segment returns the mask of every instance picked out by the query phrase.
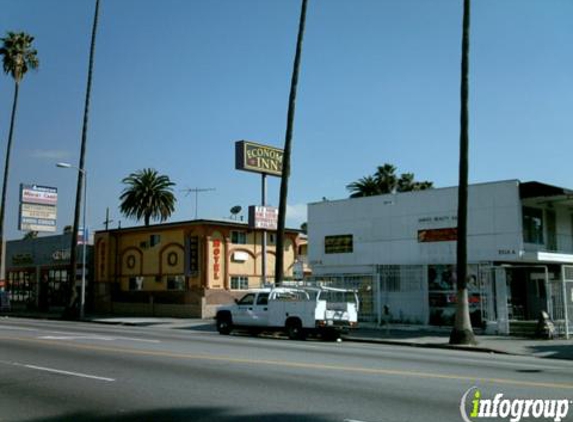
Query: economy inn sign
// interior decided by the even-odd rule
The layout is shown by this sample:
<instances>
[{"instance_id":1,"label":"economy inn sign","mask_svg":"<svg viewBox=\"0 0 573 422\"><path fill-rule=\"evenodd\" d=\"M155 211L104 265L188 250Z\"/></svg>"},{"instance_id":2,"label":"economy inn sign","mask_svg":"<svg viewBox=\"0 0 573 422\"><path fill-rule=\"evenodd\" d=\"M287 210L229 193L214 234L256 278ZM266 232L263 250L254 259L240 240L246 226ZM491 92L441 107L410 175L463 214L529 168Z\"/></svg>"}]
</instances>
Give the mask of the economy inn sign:
<instances>
[{"instance_id":1,"label":"economy inn sign","mask_svg":"<svg viewBox=\"0 0 573 422\"><path fill-rule=\"evenodd\" d=\"M282 177L283 155L283 150L276 148L247 141L242 140L235 143L235 151L236 169L241 170L272 175Z\"/></svg>"}]
</instances>

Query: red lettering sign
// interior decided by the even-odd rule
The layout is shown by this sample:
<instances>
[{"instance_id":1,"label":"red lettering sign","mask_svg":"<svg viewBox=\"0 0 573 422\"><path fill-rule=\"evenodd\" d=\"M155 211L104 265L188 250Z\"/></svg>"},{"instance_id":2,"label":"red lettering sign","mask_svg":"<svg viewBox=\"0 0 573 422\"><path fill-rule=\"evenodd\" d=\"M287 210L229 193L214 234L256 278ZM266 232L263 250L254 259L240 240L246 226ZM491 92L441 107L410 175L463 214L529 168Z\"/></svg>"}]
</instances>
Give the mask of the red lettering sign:
<instances>
[{"instance_id":1,"label":"red lettering sign","mask_svg":"<svg viewBox=\"0 0 573 422\"><path fill-rule=\"evenodd\" d=\"M213 243L213 257L214 263L213 267L214 279L217 280L220 278L220 274L221 266L220 267L221 241L219 240L214 240Z\"/></svg>"}]
</instances>

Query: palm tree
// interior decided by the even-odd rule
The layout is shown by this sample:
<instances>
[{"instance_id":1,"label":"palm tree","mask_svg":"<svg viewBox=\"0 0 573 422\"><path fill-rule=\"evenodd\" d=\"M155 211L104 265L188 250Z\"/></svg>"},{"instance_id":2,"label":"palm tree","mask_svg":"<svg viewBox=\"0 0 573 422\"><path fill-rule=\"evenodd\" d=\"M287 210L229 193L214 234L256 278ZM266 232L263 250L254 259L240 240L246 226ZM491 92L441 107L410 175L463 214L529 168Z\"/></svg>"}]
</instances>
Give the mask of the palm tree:
<instances>
[{"instance_id":1,"label":"palm tree","mask_svg":"<svg viewBox=\"0 0 573 422\"><path fill-rule=\"evenodd\" d=\"M172 191L172 187L176 184L170 181L169 177L165 175L159 175L155 169L148 168L131 174L121 181L127 185L120 197L121 202L120 211L127 217L139 220L143 219L145 226L149 226L151 219L163 221L170 217L174 210L174 206L176 199Z\"/></svg>"},{"instance_id":2,"label":"palm tree","mask_svg":"<svg viewBox=\"0 0 573 422\"><path fill-rule=\"evenodd\" d=\"M464 0L463 15L462 53L461 70L461 103L460 126L460 149L459 172L457 244L457 296L455 321L453 329L450 335L450 344L476 344L475 336L472 329L469 311L467 284L467 212L468 190L469 144L469 114L468 110L469 90L469 50L470 28L470 0Z\"/></svg>"},{"instance_id":3,"label":"palm tree","mask_svg":"<svg viewBox=\"0 0 573 422\"><path fill-rule=\"evenodd\" d=\"M415 177L413 173L402 173L399 178L396 174L396 167L387 163L382 166L378 166L375 174L366 176L358 180L347 185L346 187L351 193L350 198L354 198L378 195L393 193L423 190L433 188L433 183L429 181L425 181L421 182L415 181Z\"/></svg>"},{"instance_id":4,"label":"palm tree","mask_svg":"<svg viewBox=\"0 0 573 422\"><path fill-rule=\"evenodd\" d=\"M290 166L292 137L295 112L297 87L305 25L307 5L307 0L302 0L301 10L294 63L289 98L289 103L287 117L287 124L283 157L283 163L280 190L276 245L275 274L275 283L280 284L284 276L284 245L286 213L286 206L288 195L288 180L290 176Z\"/></svg>"},{"instance_id":5,"label":"palm tree","mask_svg":"<svg viewBox=\"0 0 573 422\"><path fill-rule=\"evenodd\" d=\"M0 39L3 43L0 53L3 57L3 68L5 73L11 75L15 81L15 85L10 126L7 145L1 201L0 206L0 257L2 256L4 244L4 221L8 179L9 173L10 159L18 100L19 88L20 83L29 69L37 69L39 65L39 61L37 57L37 51L31 47L35 37L23 32L8 32L6 37ZM4 263L0 262L0 278L4 279L5 272Z\"/></svg>"},{"instance_id":6,"label":"palm tree","mask_svg":"<svg viewBox=\"0 0 573 422\"><path fill-rule=\"evenodd\" d=\"M393 193L397 190L398 178L396 175L396 167L387 163L382 166L378 166L377 170L374 177L375 177L380 187L380 193L384 194L389 193Z\"/></svg>"},{"instance_id":7,"label":"palm tree","mask_svg":"<svg viewBox=\"0 0 573 422\"><path fill-rule=\"evenodd\" d=\"M403 173L397 181L397 185L396 190L399 192L406 192L416 190L417 185L414 179L414 174L412 173Z\"/></svg>"},{"instance_id":8,"label":"palm tree","mask_svg":"<svg viewBox=\"0 0 573 422\"><path fill-rule=\"evenodd\" d=\"M93 66L95 51L95 45L99 13L99 0L96 0L90 47L87 83L82 130L79 165L74 212L73 227L72 233L77 234L79 230L79 225L81 201L85 174L85 153L86 149L89 111L93 70ZM72 235L70 249L70 275L66 293L68 301L68 305L64 312L64 316L68 317L75 316L75 306L77 293L75 287L76 279L77 253L76 255L77 239L76 235Z\"/></svg>"},{"instance_id":9,"label":"palm tree","mask_svg":"<svg viewBox=\"0 0 573 422\"><path fill-rule=\"evenodd\" d=\"M380 190L378 182L375 176L368 175L368 176L363 177L357 181L350 183L346 188L352 192L350 196L352 198L364 197L369 196L380 195Z\"/></svg>"}]
</instances>

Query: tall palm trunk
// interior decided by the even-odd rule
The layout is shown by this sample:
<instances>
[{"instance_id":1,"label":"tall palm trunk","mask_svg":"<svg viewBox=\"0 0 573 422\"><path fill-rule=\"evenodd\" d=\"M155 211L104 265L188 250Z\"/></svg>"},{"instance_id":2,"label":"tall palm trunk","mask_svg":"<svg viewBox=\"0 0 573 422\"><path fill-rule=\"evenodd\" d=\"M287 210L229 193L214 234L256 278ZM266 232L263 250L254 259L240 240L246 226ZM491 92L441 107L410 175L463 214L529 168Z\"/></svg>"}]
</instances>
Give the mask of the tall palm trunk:
<instances>
[{"instance_id":1,"label":"tall palm trunk","mask_svg":"<svg viewBox=\"0 0 573 422\"><path fill-rule=\"evenodd\" d=\"M19 89L19 81L16 79L14 94L12 111L6 154L4 173L0 211L0 279L4 280L6 275L4 255L4 227L5 211L9 171L11 150L12 146L13 134L15 123L15 119L17 108Z\"/></svg>"},{"instance_id":2,"label":"tall palm trunk","mask_svg":"<svg viewBox=\"0 0 573 422\"><path fill-rule=\"evenodd\" d=\"M467 223L468 189L469 155L469 114L468 110L469 94L469 49L470 27L470 0L464 0L462 49L461 76L461 104L460 127L460 151L459 174L458 209L457 258L457 296L455 322L450 338L450 344L475 344L476 340L472 329L469 311L467 284Z\"/></svg>"},{"instance_id":3,"label":"tall palm trunk","mask_svg":"<svg viewBox=\"0 0 573 422\"><path fill-rule=\"evenodd\" d=\"M287 120L287 125L284 148L282 173L280 191L276 246L275 275L275 283L280 285L284 276L284 246L286 210L288 195L288 180L290 176L291 146L295 112L296 97L301 58L306 16L307 0L302 0L302 4L299 25L295 57L291 82Z\"/></svg>"},{"instance_id":4,"label":"tall palm trunk","mask_svg":"<svg viewBox=\"0 0 573 422\"><path fill-rule=\"evenodd\" d=\"M87 85L84 113L82 132L81 146L77 184L74 213L74 217L71 241L70 250L70 272L69 283L67 291L68 299L68 306L65 312L65 316L77 315L74 306L76 302L77 293L75 288L76 280L77 254L76 255L77 243L77 236L79 228L79 223L82 193L84 174L84 167L87 139L88 121L94 59L95 47L99 10L99 0L96 1L91 40ZM84 226L84 234L86 229ZM87 242L87 239L82 240Z\"/></svg>"}]
</instances>

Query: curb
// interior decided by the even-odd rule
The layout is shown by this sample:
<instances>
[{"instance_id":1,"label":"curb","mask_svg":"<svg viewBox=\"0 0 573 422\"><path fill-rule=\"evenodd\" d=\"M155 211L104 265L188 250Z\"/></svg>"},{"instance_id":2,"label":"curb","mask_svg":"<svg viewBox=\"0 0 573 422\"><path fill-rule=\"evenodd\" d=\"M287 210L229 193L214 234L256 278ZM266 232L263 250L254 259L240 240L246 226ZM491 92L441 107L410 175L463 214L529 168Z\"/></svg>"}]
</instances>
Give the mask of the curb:
<instances>
[{"instance_id":1,"label":"curb","mask_svg":"<svg viewBox=\"0 0 573 422\"><path fill-rule=\"evenodd\" d=\"M478 346L451 345L446 343L418 343L405 341L382 339L347 336L342 336L342 340L362 343L383 344L401 346L405 346L419 348L431 348L436 349L459 350L493 354L512 355L518 355L520 354L513 353L498 349Z\"/></svg>"}]
</instances>

